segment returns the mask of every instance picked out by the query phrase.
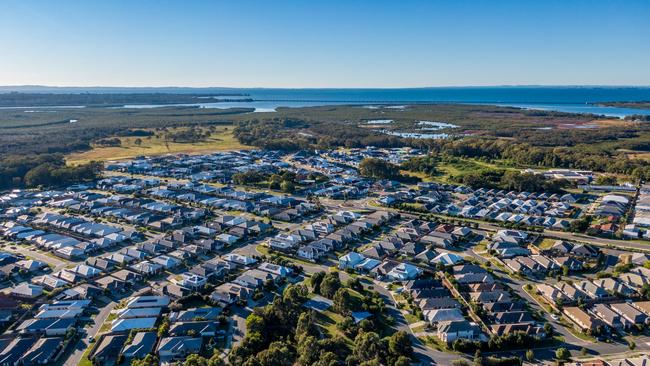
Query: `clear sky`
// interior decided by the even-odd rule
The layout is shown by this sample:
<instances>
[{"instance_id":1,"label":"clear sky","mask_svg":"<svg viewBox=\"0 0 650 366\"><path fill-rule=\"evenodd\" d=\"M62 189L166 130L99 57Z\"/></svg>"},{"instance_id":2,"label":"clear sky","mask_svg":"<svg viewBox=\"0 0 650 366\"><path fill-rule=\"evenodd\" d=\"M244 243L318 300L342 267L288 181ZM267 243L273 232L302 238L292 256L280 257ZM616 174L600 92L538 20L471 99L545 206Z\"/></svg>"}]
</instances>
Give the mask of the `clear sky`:
<instances>
[{"instance_id":1,"label":"clear sky","mask_svg":"<svg viewBox=\"0 0 650 366\"><path fill-rule=\"evenodd\" d=\"M443 1L321 0L208 1L124 0L2 0L0 4L0 85L119 86L221 86L244 87L400 87L529 84L562 85L650 85L650 1L546 0Z\"/></svg>"}]
</instances>

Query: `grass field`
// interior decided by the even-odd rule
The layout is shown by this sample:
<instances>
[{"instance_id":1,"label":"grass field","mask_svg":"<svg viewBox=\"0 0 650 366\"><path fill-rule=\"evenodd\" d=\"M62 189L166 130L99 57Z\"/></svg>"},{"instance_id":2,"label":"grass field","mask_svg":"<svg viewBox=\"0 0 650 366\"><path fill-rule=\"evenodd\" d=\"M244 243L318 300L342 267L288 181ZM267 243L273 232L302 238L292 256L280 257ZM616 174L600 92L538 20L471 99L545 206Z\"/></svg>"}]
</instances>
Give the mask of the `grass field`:
<instances>
[{"instance_id":1,"label":"grass field","mask_svg":"<svg viewBox=\"0 0 650 366\"><path fill-rule=\"evenodd\" d=\"M97 161L120 160L132 158L142 155L160 155L172 153L187 153L192 154L205 153L215 151L223 151L245 149L252 148L241 144L233 135L233 125L224 125L222 126L215 126L214 131L206 140L193 143L182 143L166 141L162 134L157 134L150 137L140 137L141 144L137 145L135 142L139 137L119 137L122 146L114 147L109 147L93 146L92 150L80 153L76 153L66 156L67 163L71 165L86 163L90 161Z\"/></svg>"},{"instance_id":2,"label":"grass field","mask_svg":"<svg viewBox=\"0 0 650 366\"><path fill-rule=\"evenodd\" d=\"M550 249L554 244L557 240L555 239L548 238L544 238L538 243L538 247L543 250Z\"/></svg>"},{"instance_id":3,"label":"grass field","mask_svg":"<svg viewBox=\"0 0 650 366\"><path fill-rule=\"evenodd\" d=\"M633 159L641 159L645 160L650 161L650 152L644 151L638 151L632 150L620 149L619 152L625 153L628 158Z\"/></svg>"},{"instance_id":4,"label":"grass field","mask_svg":"<svg viewBox=\"0 0 650 366\"><path fill-rule=\"evenodd\" d=\"M446 183L455 183L453 179L454 176L460 176L469 173L487 169L520 170L520 168L516 168L505 164L505 162L496 161L494 162L488 162L467 158L457 158L450 162L442 162L437 165L437 169L441 172L439 175L433 178L433 180L440 181Z\"/></svg>"}]
</instances>

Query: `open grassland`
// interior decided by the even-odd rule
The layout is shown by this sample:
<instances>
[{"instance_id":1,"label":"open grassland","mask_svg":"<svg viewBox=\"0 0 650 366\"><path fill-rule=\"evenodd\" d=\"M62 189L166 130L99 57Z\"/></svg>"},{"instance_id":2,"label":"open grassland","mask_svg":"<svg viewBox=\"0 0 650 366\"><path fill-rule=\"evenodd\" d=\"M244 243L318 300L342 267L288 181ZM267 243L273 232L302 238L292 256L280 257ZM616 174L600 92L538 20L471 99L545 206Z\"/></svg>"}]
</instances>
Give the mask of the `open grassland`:
<instances>
[{"instance_id":1,"label":"open grassland","mask_svg":"<svg viewBox=\"0 0 650 366\"><path fill-rule=\"evenodd\" d=\"M451 161L444 161L438 164L438 168L441 173L433 179L439 181L446 183L457 183L454 178L467 174L483 170L491 170L495 169L500 170L520 170L520 168L516 168L505 164L505 162L498 161L490 162L481 161L477 159L464 158L458 158Z\"/></svg>"},{"instance_id":2,"label":"open grassland","mask_svg":"<svg viewBox=\"0 0 650 366\"><path fill-rule=\"evenodd\" d=\"M50 108L46 107L6 109L0 110L0 153L9 154L76 152L88 150L100 139L118 136L125 136L127 131L134 129L165 128L235 124L239 122L250 121L258 124L270 120L277 120L279 125L271 129L261 126L265 138L284 137L292 141L310 139L322 145L353 146L363 144L377 146L397 145L405 144L404 140L394 136L387 136L366 127L366 121L376 119L391 119L394 123L382 125L382 129L402 131L424 131L418 121L437 121L454 124L459 127L442 130L444 132L517 139L536 144L541 134L546 143L550 131L538 131L540 127L556 128L569 125L595 125L603 127L587 131L555 130L558 135L589 133L591 143L602 141L593 137L594 130L625 129L643 129L642 125L632 125L628 122L617 120L604 120L595 116L524 110L504 107L472 105L433 104L408 106L404 109L384 108L370 109L359 106L331 106L296 108L278 108L276 112L251 113L252 109L241 108L224 110L187 107L141 108ZM361 139L367 135L375 135L371 140ZM556 145L567 145L567 141L561 140ZM637 148L619 144L618 148ZM641 141L648 141L642 136L635 136ZM605 131L608 138L613 137L609 131Z\"/></svg>"},{"instance_id":3,"label":"open grassland","mask_svg":"<svg viewBox=\"0 0 650 366\"><path fill-rule=\"evenodd\" d=\"M136 129L158 129L197 126L204 127L208 126L233 125L239 115L248 115L250 109L235 109L225 110L182 107L167 107L163 108L122 109L100 108L68 108L52 109L42 108L30 110L26 109L0 109L0 154L63 153L89 151L98 140L106 138L129 136L129 131Z\"/></svg>"},{"instance_id":4,"label":"open grassland","mask_svg":"<svg viewBox=\"0 0 650 366\"><path fill-rule=\"evenodd\" d=\"M641 123L635 121L627 120L616 118L612 118L610 119L598 119L591 122L589 124L597 126L601 128L610 127L633 127L638 125Z\"/></svg>"},{"instance_id":5,"label":"open grassland","mask_svg":"<svg viewBox=\"0 0 650 366\"><path fill-rule=\"evenodd\" d=\"M623 149L618 150L618 152L625 154L627 158L634 159L640 159L648 161L650 161L650 151L639 151Z\"/></svg>"},{"instance_id":6,"label":"open grassland","mask_svg":"<svg viewBox=\"0 0 650 366\"><path fill-rule=\"evenodd\" d=\"M536 245L542 250L547 250L551 248L554 245L556 241L555 239L548 238L544 238Z\"/></svg>"},{"instance_id":7,"label":"open grassland","mask_svg":"<svg viewBox=\"0 0 650 366\"><path fill-rule=\"evenodd\" d=\"M143 155L152 156L173 153L184 153L193 154L232 150L247 149L251 147L240 144L232 134L233 125L220 125L215 126L209 137L197 142L174 142L166 138L164 133L157 133L152 136L142 137L128 136L130 137L119 137L122 146L114 146L108 147L93 145L91 150L79 153L70 154L66 158L67 163L71 165L76 165L93 161L123 160ZM171 131L177 130L182 128L168 129Z\"/></svg>"},{"instance_id":8,"label":"open grassland","mask_svg":"<svg viewBox=\"0 0 650 366\"><path fill-rule=\"evenodd\" d=\"M444 160L436 164L437 174L432 176L422 172L403 170L401 172L402 174L420 178L423 182L458 183L455 178L466 174L484 170L507 170L518 171L526 167L515 167L510 165L505 161L499 160L495 160L488 162L470 158L453 158L448 160Z\"/></svg>"}]
</instances>

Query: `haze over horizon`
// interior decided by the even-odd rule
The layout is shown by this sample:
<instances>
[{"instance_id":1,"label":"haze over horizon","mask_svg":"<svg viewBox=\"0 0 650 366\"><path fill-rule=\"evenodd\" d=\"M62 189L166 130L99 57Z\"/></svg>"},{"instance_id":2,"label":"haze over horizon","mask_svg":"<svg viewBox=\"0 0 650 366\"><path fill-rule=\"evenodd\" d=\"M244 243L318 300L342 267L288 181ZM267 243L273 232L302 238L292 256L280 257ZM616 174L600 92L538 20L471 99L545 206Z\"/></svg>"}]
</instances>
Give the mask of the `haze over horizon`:
<instances>
[{"instance_id":1,"label":"haze over horizon","mask_svg":"<svg viewBox=\"0 0 650 366\"><path fill-rule=\"evenodd\" d=\"M500 85L496 84L476 85L448 85L426 86L408 86L386 87L379 86L375 87L357 87L353 86L343 87L338 87L334 86L328 87L278 87L256 86L247 87L229 86L217 86L213 85L201 86L173 85L163 85L157 86L145 85L139 86L117 85L90 85L86 86L76 85L55 85L33 84L24 84L22 85L0 85L0 89L8 90L17 89L104 89L195 89L199 90L206 89L229 89L233 90L270 89L302 90L317 89L371 89L436 89L467 88L465 89L480 88L636 88L643 89L650 88L650 84L646 85L618 84L504 84Z\"/></svg>"},{"instance_id":2,"label":"haze over horizon","mask_svg":"<svg viewBox=\"0 0 650 366\"><path fill-rule=\"evenodd\" d=\"M532 85L557 86L650 86L650 44L647 40L650 33L650 2L637 0L622 3L615 1L503 1L497 2L457 1L451 2L391 1L266 2L253 0L233 2L115 1L102 3L67 0L57 2L8 0L0 4L0 42L5 57L0 58L0 85L47 85L93 87L171 87L280 88L397 88Z\"/></svg>"}]
</instances>

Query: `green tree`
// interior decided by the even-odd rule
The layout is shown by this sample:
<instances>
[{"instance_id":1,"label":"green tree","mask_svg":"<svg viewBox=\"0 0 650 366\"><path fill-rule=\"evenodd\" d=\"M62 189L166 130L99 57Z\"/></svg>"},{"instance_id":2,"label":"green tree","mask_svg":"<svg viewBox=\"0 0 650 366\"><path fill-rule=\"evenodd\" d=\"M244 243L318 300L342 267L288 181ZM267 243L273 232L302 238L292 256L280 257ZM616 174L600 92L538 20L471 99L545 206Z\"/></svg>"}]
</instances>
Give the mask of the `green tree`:
<instances>
[{"instance_id":1,"label":"green tree","mask_svg":"<svg viewBox=\"0 0 650 366\"><path fill-rule=\"evenodd\" d=\"M277 341L271 343L267 349L263 350L256 355L255 359L260 366L292 366L295 359L295 355L291 349L290 345L281 341Z\"/></svg>"},{"instance_id":2,"label":"green tree","mask_svg":"<svg viewBox=\"0 0 650 366\"><path fill-rule=\"evenodd\" d=\"M313 312L303 312L299 316L295 331L295 338L299 340L303 337L310 336L314 337L319 335L318 330L314 322L314 317Z\"/></svg>"},{"instance_id":3,"label":"green tree","mask_svg":"<svg viewBox=\"0 0 650 366\"><path fill-rule=\"evenodd\" d=\"M319 357L318 351L319 347L317 339L313 336L303 336L298 338L299 340L296 346L296 349L298 360L297 360L300 365L311 365L317 361Z\"/></svg>"},{"instance_id":4,"label":"green tree","mask_svg":"<svg viewBox=\"0 0 650 366\"><path fill-rule=\"evenodd\" d=\"M291 181L285 180L281 183L280 187L281 191L287 193L293 193L295 190L295 186L293 182Z\"/></svg>"},{"instance_id":5,"label":"green tree","mask_svg":"<svg viewBox=\"0 0 650 366\"><path fill-rule=\"evenodd\" d=\"M376 158L365 158L360 162L359 167L359 171L362 176L371 178L380 179L395 179L400 177L399 167L385 160Z\"/></svg>"},{"instance_id":6,"label":"green tree","mask_svg":"<svg viewBox=\"0 0 650 366\"><path fill-rule=\"evenodd\" d=\"M320 285L320 289L321 295L331 299L335 294L338 289L341 288L341 284L338 272L328 272L324 277Z\"/></svg>"},{"instance_id":7,"label":"green tree","mask_svg":"<svg viewBox=\"0 0 650 366\"><path fill-rule=\"evenodd\" d=\"M265 330L266 325L265 322L264 318L263 318L259 315L255 313L251 313L246 319L246 327L249 332L263 333Z\"/></svg>"},{"instance_id":8,"label":"green tree","mask_svg":"<svg viewBox=\"0 0 650 366\"><path fill-rule=\"evenodd\" d=\"M337 356L334 352L325 352L321 353L317 361L312 364L312 366L339 366L340 364L339 360Z\"/></svg>"},{"instance_id":9,"label":"green tree","mask_svg":"<svg viewBox=\"0 0 650 366\"><path fill-rule=\"evenodd\" d=\"M394 366L408 366L411 364L411 360L407 357L403 356L401 356L395 361Z\"/></svg>"},{"instance_id":10,"label":"green tree","mask_svg":"<svg viewBox=\"0 0 650 366\"><path fill-rule=\"evenodd\" d=\"M321 271L315 273L310 277L309 282L311 286L314 293L319 294L320 294L320 287L323 280L326 274L325 272Z\"/></svg>"},{"instance_id":11,"label":"green tree","mask_svg":"<svg viewBox=\"0 0 650 366\"><path fill-rule=\"evenodd\" d=\"M602 174L604 175L600 175L595 179L595 183L598 185L615 185L617 184L617 180L616 176L612 175L606 175Z\"/></svg>"},{"instance_id":12,"label":"green tree","mask_svg":"<svg viewBox=\"0 0 650 366\"><path fill-rule=\"evenodd\" d=\"M162 337L166 336L169 330L170 325L169 318L165 316L165 317L162 318L161 323L158 328L158 336L161 337Z\"/></svg>"},{"instance_id":13,"label":"green tree","mask_svg":"<svg viewBox=\"0 0 650 366\"><path fill-rule=\"evenodd\" d=\"M561 347L557 349L555 354L557 359L560 360L568 360L570 357L570 353L566 348L562 347Z\"/></svg>"},{"instance_id":14,"label":"green tree","mask_svg":"<svg viewBox=\"0 0 650 366\"><path fill-rule=\"evenodd\" d=\"M363 285L359 279L360 278L352 277L346 281L346 286L358 292L363 293L364 289Z\"/></svg>"},{"instance_id":15,"label":"green tree","mask_svg":"<svg viewBox=\"0 0 650 366\"><path fill-rule=\"evenodd\" d=\"M378 334L374 332L362 332L355 338L354 343L353 356L360 362L370 361L378 357L381 358L384 353L383 346L380 338Z\"/></svg>"},{"instance_id":16,"label":"green tree","mask_svg":"<svg viewBox=\"0 0 650 366\"><path fill-rule=\"evenodd\" d=\"M143 359L133 359L131 362L131 366L157 366L159 365L159 361L157 356L151 354L147 354Z\"/></svg>"},{"instance_id":17,"label":"green tree","mask_svg":"<svg viewBox=\"0 0 650 366\"><path fill-rule=\"evenodd\" d=\"M530 350L527 350L525 356L527 361L531 362L535 359L535 355L533 350L532 349L528 349Z\"/></svg>"},{"instance_id":18,"label":"green tree","mask_svg":"<svg viewBox=\"0 0 650 366\"><path fill-rule=\"evenodd\" d=\"M51 174L52 168L50 164L42 164L33 168L26 173L24 178L26 186L32 187L36 187L41 185L46 186L51 185L52 181L52 176Z\"/></svg>"},{"instance_id":19,"label":"green tree","mask_svg":"<svg viewBox=\"0 0 650 366\"><path fill-rule=\"evenodd\" d=\"M208 366L208 359L207 359L203 357L198 354L191 354L189 355L188 355L183 363L183 366Z\"/></svg>"},{"instance_id":20,"label":"green tree","mask_svg":"<svg viewBox=\"0 0 650 366\"><path fill-rule=\"evenodd\" d=\"M568 276L570 271L569 267L565 265L561 266L562 272L564 276Z\"/></svg>"},{"instance_id":21,"label":"green tree","mask_svg":"<svg viewBox=\"0 0 650 366\"><path fill-rule=\"evenodd\" d=\"M404 331L398 331L389 337L388 344L388 350L391 355L395 357L404 356L409 358L412 356L413 352L412 342L410 336Z\"/></svg>"},{"instance_id":22,"label":"green tree","mask_svg":"<svg viewBox=\"0 0 650 366\"><path fill-rule=\"evenodd\" d=\"M225 366L225 361L221 358L217 349L214 350L216 351L215 353L208 361L208 366Z\"/></svg>"},{"instance_id":23,"label":"green tree","mask_svg":"<svg viewBox=\"0 0 650 366\"><path fill-rule=\"evenodd\" d=\"M337 313L345 315L350 313L352 310L352 297L349 292L346 288L339 288L333 297L333 308Z\"/></svg>"}]
</instances>

